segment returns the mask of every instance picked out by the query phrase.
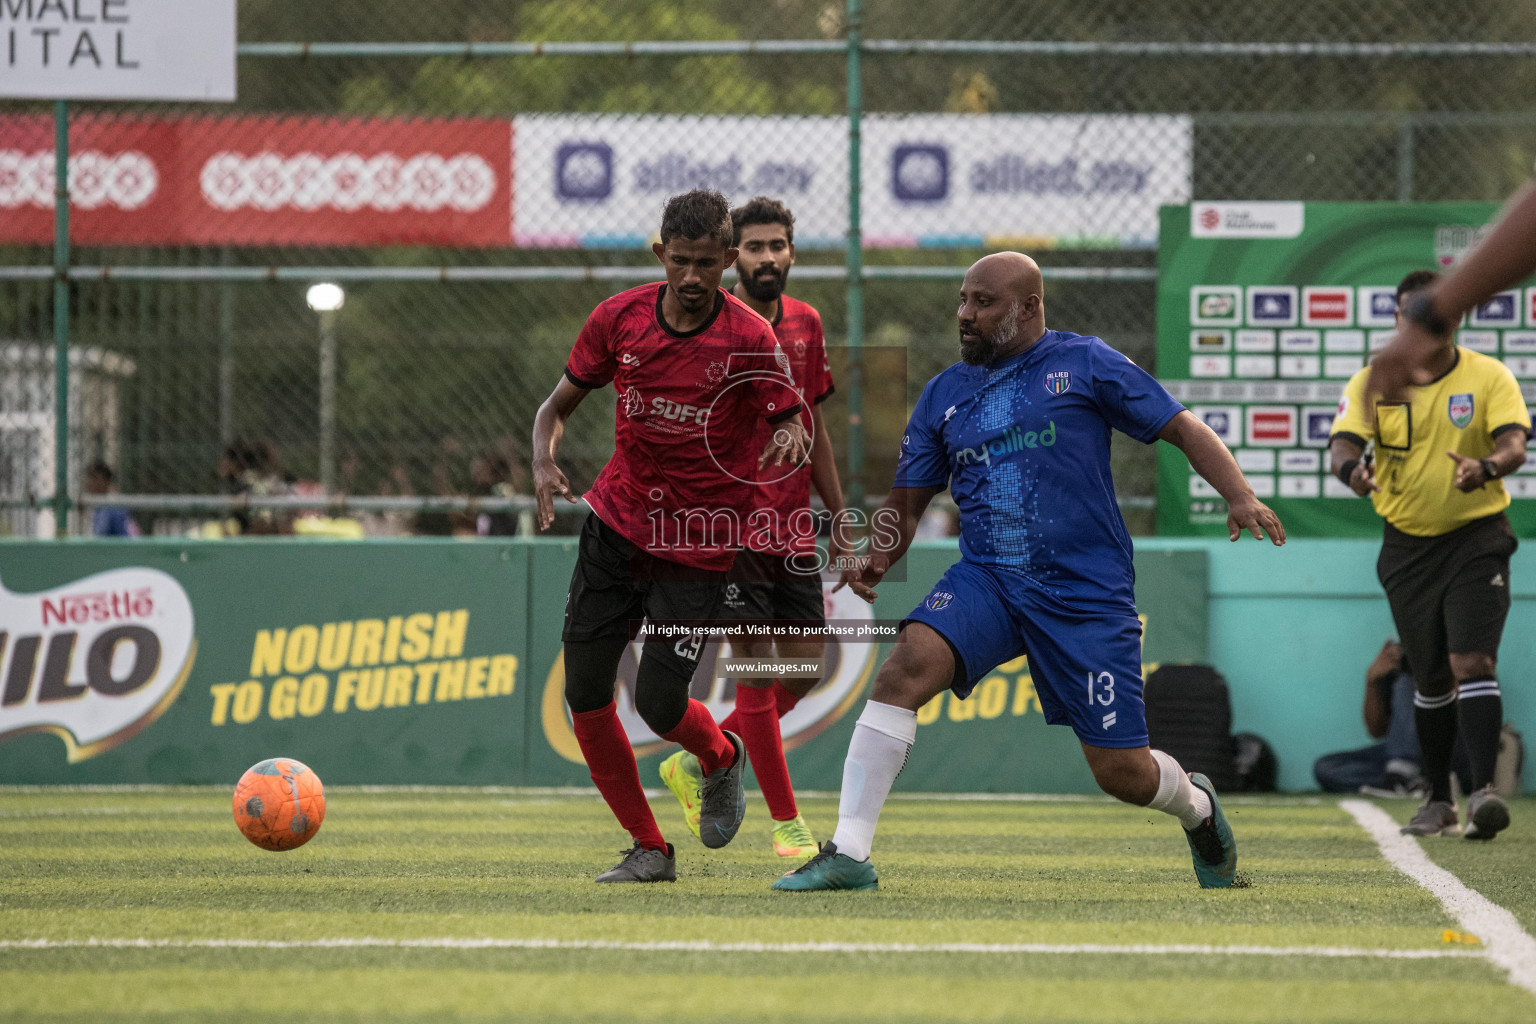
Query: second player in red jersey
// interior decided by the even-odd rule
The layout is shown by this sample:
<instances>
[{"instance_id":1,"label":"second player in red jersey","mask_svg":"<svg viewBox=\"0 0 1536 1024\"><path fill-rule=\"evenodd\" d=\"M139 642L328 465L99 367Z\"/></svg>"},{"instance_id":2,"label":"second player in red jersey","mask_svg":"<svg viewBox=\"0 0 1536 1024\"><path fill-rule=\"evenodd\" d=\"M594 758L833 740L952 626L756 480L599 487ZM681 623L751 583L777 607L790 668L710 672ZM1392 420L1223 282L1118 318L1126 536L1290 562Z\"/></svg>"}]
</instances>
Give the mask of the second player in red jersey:
<instances>
[{"instance_id":1,"label":"second player in red jersey","mask_svg":"<svg viewBox=\"0 0 1536 1024\"><path fill-rule=\"evenodd\" d=\"M593 511L583 526L562 629L565 696L572 713L572 728L598 790L635 843L618 865L597 877L598 882L647 882L675 880L675 851L660 832L639 781L637 764L614 702L617 667L641 620L679 630L646 636L635 680L634 707L655 734L684 748L700 765L701 840L709 847L722 847L735 836L744 812L743 772L748 754L740 737L720 729L704 704L688 696L703 644L703 625L717 618L757 471L804 461L809 441L798 419L800 400L771 329L761 317L719 289L720 276L736 257L728 204L719 192L697 190L668 200L655 253L665 269L666 283L633 289L600 304L581 333L563 376L535 418L533 467L541 528L553 523L555 494L579 501L555 460L566 421L588 393L611 382L618 391L615 453L586 497ZM774 425L766 446L755 447L763 422Z\"/></svg>"},{"instance_id":2,"label":"second player in red jersey","mask_svg":"<svg viewBox=\"0 0 1536 1024\"><path fill-rule=\"evenodd\" d=\"M738 281L731 293L771 324L799 390L802 422L813 438L810 464L767 471L753 491L753 510L726 587L725 616L741 622L773 622L815 627L826 623L816 544L817 520L808 503L813 485L835 523L844 510L835 459L820 404L834 392L820 318L815 308L783 293L794 259L793 214L782 202L760 196L732 212ZM742 737L772 818L774 849L780 857L809 857L817 851L812 833L799 814L783 749L779 721L817 684L817 674L736 679L736 708L721 727ZM819 663L825 647L820 639L755 639L738 637L732 640L732 654L744 658L778 658ZM682 751L663 762L661 776L683 805L691 829L697 830L701 768L689 752ZM835 559L840 551L834 539L830 552Z\"/></svg>"}]
</instances>

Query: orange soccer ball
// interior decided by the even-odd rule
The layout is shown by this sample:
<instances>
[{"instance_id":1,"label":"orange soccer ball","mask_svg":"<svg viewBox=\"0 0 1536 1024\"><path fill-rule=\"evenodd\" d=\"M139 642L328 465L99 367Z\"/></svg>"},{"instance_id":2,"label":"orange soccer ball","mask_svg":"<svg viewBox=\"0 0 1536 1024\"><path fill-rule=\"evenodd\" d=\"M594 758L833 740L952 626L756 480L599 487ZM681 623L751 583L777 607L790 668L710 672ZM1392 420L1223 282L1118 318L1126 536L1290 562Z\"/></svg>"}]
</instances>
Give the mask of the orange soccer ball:
<instances>
[{"instance_id":1,"label":"orange soccer ball","mask_svg":"<svg viewBox=\"0 0 1536 1024\"><path fill-rule=\"evenodd\" d=\"M314 772L302 763L288 758L271 758L258 763L245 772L237 784L233 798L234 819L241 832L254 844L266 850L283 851L300 847L314 836L322 824L325 813L325 799L322 783Z\"/></svg>"}]
</instances>

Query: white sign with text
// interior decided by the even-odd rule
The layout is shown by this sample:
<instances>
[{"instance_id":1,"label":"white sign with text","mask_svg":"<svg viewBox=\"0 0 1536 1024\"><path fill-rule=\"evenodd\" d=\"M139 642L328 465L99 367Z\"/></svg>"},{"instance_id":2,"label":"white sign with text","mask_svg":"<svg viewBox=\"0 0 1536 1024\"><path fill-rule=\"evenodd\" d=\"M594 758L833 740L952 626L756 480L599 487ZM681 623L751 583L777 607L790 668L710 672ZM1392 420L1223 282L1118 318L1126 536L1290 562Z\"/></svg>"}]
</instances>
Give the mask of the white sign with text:
<instances>
[{"instance_id":1,"label":"white sign with text","mask_svg":"<svg viewBox=\"0 0 1536 1024\"><path fill-rule=\"evenodd\" d=\"M952 245L1040 244L1147 247L1156 243L1159 205L1187 203L1191 186L1191 129L1188 117L1139 115L879 115L863 118L863 232L866 246L881 248ZM796 216L796 242L811 246L841 246L846 239L847 123L839 117L611 116L530 115L514 118L515 243L521 246L629 247L654 237L666 198L696 187L718 188L734 205L762 193L786 201Z\"/></svg>"},{"instance_id":2,"label":"white sign with text","mask_svg":"<svg viewBox=\"0 0 1536 1024\"><path fill-rule=\"evenodd\" d=\"M0 98L131 100L231 101L236 98L236 0L0 0Z\"/></svg>"}]
</instances>

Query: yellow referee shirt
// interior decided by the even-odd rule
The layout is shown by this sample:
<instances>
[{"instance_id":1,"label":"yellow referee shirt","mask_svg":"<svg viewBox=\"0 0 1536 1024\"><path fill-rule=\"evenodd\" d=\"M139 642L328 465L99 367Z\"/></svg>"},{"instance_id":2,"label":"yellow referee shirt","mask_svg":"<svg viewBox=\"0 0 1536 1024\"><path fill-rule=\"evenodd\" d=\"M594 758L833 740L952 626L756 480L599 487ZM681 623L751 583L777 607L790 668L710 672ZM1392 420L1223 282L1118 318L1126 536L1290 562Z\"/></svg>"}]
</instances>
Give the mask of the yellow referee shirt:
<instances>
[{"instance_id":1,"label":"yellow referee shirt","mask_svg":"<svg viewBox=\"0 0 1536 1024\"><path fill-rule=\"evenodd\" d=\"M1514 428L1530 432L1531 420L1519 386L1510 370L1496 359L1458 346L1456 364L1441 378L1415 390L1410 404L1377 404L1374 424L1368 424L1363 394L1368 368L1354 375L1348 383L1332 428L1332 437L1343 436L1362 445L1375 440L1375 473L1380 490L1372 496L1376 512L1401 531L1415 536L1437 536L1506 509L1511 500L1500 479L1466 494L1453 486L1457 464L1446 453L1450 451L1478 460L1494 452L1496 436Z\"/></svg>"}]
</instances>

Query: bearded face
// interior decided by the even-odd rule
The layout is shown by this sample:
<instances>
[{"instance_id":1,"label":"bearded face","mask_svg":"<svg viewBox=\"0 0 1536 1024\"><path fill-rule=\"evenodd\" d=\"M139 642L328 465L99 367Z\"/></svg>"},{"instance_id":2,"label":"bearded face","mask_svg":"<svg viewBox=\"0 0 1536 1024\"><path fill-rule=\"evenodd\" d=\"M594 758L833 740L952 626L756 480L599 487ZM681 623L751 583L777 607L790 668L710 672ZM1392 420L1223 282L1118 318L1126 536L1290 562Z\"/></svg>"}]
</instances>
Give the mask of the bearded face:
<instances>
[{"instance_id":1,"label":"bearded face","mask_svg":"<svg viewBox=\"0 0 1536 1024\"><path fill-rule=\"evenodd\" d=\"M960 355L963 361L971 365L984 365L995 361L999 352L1006 349L1017 337L1019 330L1020 303L1016 300L1010 303L996 318L979 316L959 320Z\"/></svg>"},{"instance_id":2,"label":"bearded face","mask_svg":"<svg viewBox=\"0 0 1536 1024\"><path fill-rule=\"evenodd\" d=\"M787 283L788 267L779 267L771 263L762 265L750 274L743 273L740 278L742 285L750 297L756 301L764 303L774 302L783 294Z\"/></svg>"}]
</instances>

